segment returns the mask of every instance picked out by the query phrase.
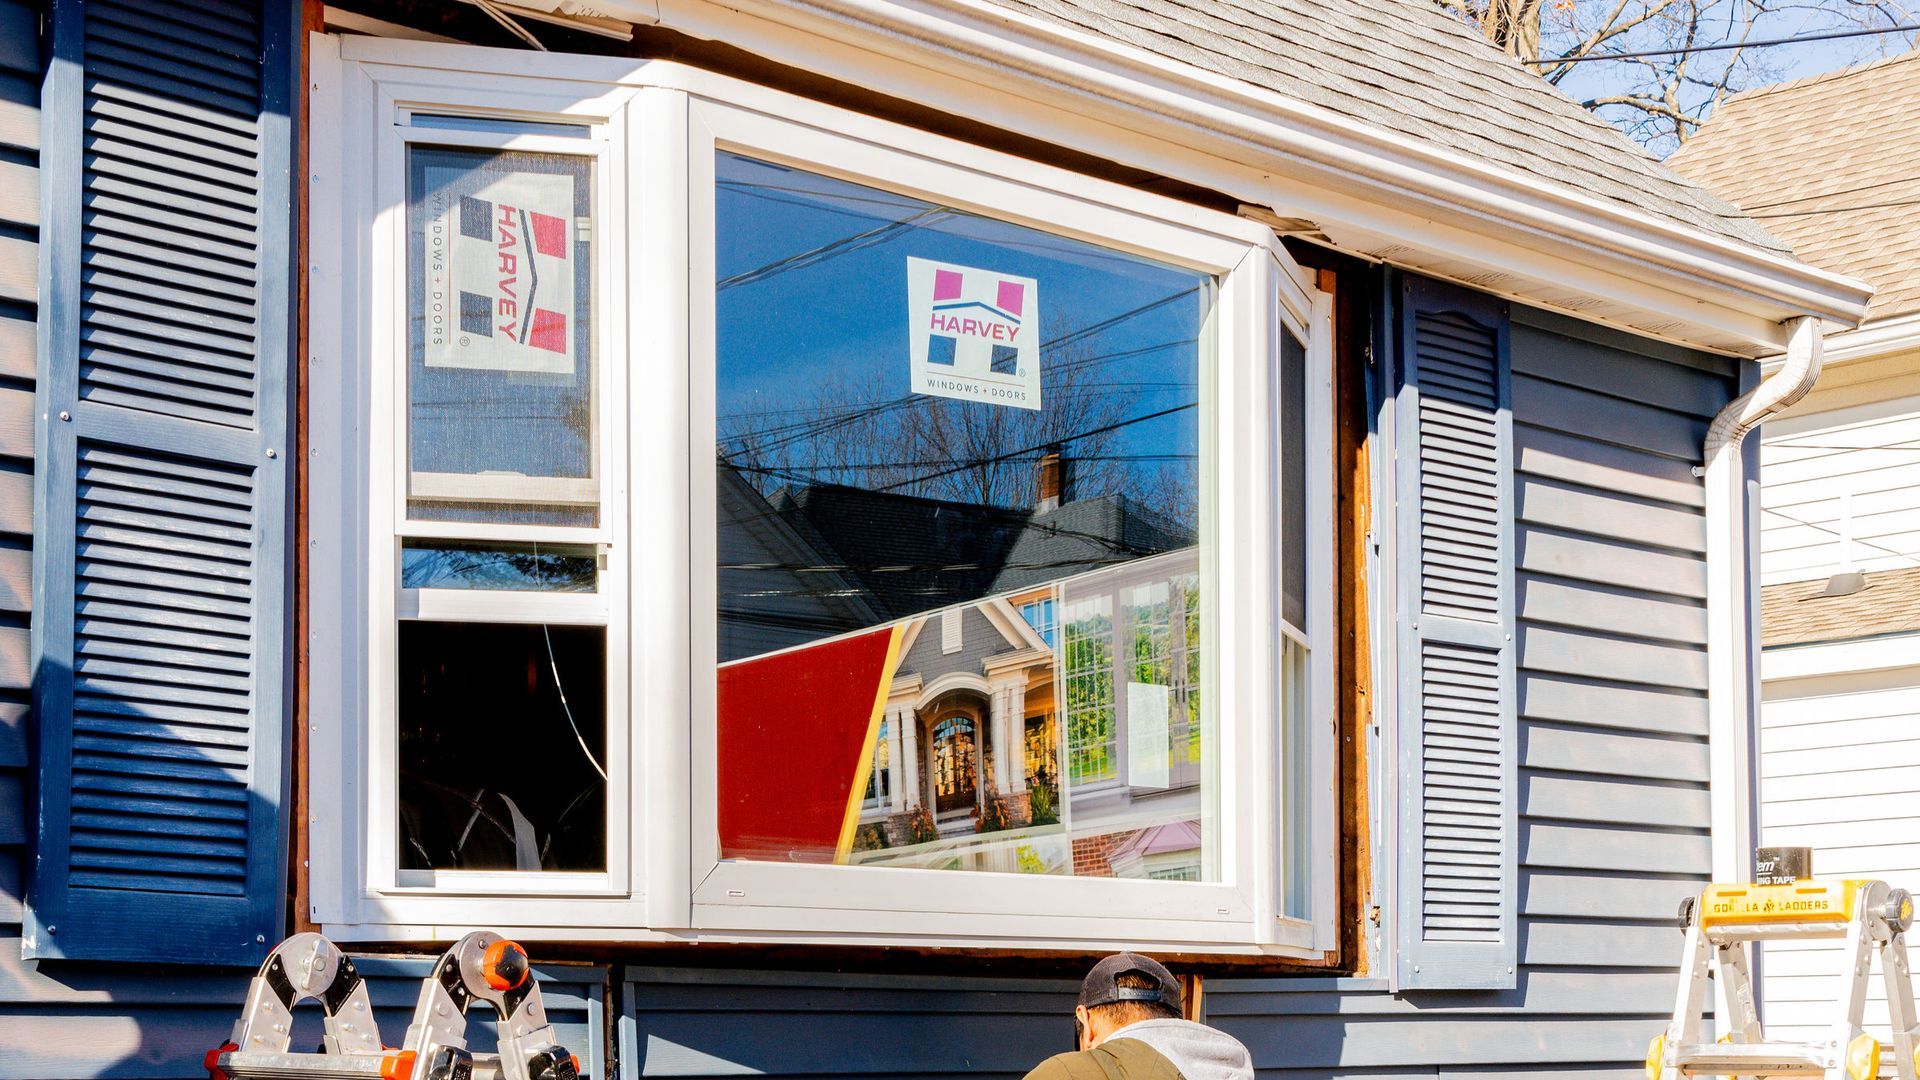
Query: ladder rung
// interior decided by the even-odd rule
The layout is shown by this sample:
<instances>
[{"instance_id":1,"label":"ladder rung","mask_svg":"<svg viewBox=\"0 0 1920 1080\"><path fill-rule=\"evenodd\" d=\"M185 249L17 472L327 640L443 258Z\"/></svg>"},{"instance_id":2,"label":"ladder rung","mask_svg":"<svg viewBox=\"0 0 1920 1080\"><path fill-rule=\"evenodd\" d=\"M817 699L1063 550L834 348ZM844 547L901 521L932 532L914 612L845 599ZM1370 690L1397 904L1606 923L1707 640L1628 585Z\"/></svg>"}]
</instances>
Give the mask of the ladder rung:
<instances>
[{"instance_id":1,"label":"ladder rung","mask_svg":"<svg viewBox=\"0 0 1920 1080\"><path fill-rule=\"evenodd\" d=\"M1677 1049L1675 1061L1682 1074L1741 1076L1764 1075L1804 1075L1825 1073L1829 1052L1825 1047L1799 1043L1717 1043L1682 1045Z\"/></svg>"},{"instance_id":2,"label":"ladder rung","mask_svg":"<svg viewBox=\"0 0 1920 1080\"><path fill-rule=\"evenodd\" d=\"M359 1055L312 1053L279 1053L252 1051L232 1051L219 1055L217 1060L221 1069L235 1080L380 1080L384 1055Z\"/></svg>"},{"instance_id":3,"label":"ladder rung","mask_svg":"<svg viewBox=\"0 0 1920 1080\"><path fill-rule=\"evenodd\" d=\"M352 1055L244 1052L229 1051L217 1058L223 1070L235 1080L371 1080L382 1077L381 1065L385 1055ZM481 1053L472 1055L470 1080L501 1080L504 1075L497 1053Z\"/></svg>"}]
</instances>

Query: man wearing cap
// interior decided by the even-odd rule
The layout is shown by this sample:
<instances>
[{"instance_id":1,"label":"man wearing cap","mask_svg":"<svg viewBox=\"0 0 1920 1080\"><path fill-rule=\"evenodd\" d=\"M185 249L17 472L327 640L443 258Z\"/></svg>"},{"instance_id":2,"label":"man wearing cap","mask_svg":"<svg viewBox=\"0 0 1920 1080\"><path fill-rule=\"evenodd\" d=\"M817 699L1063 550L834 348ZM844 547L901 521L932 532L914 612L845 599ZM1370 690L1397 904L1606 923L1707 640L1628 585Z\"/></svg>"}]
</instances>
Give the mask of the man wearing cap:
<instances>
[{"instance_id":1,"label":"man wearing cap","mask_svg":"<svg viewBox=\"0 0 1920 1080\"><path fill-rule=\"evenodd\" d=\"M1149 957L1134 953L1120 953L1101 960L1085 977L1074 1014L1079 1052L1055 1055L1027 1074L1026 1080L1254 1080L1250 1053L1239 1041L1221 1031L1182 1018L1180 986L1166 968Z\"/></svg>"}]
</instances>

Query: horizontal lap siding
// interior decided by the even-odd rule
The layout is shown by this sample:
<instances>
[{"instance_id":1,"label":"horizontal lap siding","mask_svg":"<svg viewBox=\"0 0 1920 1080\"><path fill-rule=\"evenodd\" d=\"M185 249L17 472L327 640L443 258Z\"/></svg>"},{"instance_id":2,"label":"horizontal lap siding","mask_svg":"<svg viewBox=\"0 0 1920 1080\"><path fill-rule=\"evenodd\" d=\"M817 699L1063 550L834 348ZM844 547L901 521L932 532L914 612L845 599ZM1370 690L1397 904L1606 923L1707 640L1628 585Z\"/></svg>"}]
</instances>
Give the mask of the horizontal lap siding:
<instances>
[{"instance_id":1,"label":"horizontal lap siding","mask_svg":"<svg viewBox=\"0 0 1920 1080\"><path fill-rule=\"evenodd\" d=\"M1509 991L1388 994L1378 984L1209 979L1206 1000L1210 1019L1248 1042L1263 1077L1484 1077L1552 1074L1592 1078L1638 1077L1648 1040L1662 1028L1674 991L1672 968L1682 941L1673 921L1680 899L1699 888L1709 871L1705 683L1704 498L1690 470L1711 414L1730 397L1731 373L1674 350L1516 309L1512 331L1520 704L1520 986Z\"/></svg>"},{"instance_id":2,"label":"horizontal lap siding","mask_svg":"<svg viewBox=\"0 0 1920 1080\"><path fill-rule=\"evenodd\" d=\"M1920 546L1920 399L1905 398L1871 406L1853 407L1797 420L1763 442L1762 583L1767 584L1818 579L1848 567L1867 571L1911 568Z\"/></svg>"},{"instance_id":3,"label":"horizontal lap siding","mask_svg":"<svg viewBox=\"0 0 1920 1080\"><path fill-rule=\"evenodd\" d=\"M1761 755L1761 839L1764 844L1813 847L1813 872L1822 877L1876 877L1911 891L1920 891L1920 667L1771 683L1762 706ZM1812 1039L1834 1019L1843 958L1838 941L1811 941L1768 944L1763 970L1766 1017L1781 1038ZM1886 1004L1876 961L1866 1014L1867 1028L1889 1039Z\"/></svg>"},{"instance_id":4,"label":"horizontal lap siding","mask_svg":"<svg viewBox=\"0 0 1920 1080\"><path fill-rule=\"evenodd\" d=\"M840 1077L982 1077L1015 1080L1044 1058L1072 1048L1072 1013L1077 984L1065 981L628 968L623 983L623 1007L618 1037L624 1077L702 1077L765 1075L787 1078Z\"/></svg>"},{"instance_id":5,"label":"horizontal lap siding","mask_svg":"<svg viewBox=\"0 0 1920 1080\"><path fill-rule=\"evenodd\" d=\"M30 614L34 382L37 364L36 327L38 289L40 6L30 0L0 0L0 965L19 962L26 845L30 831L27 723L27 639ZM6 1023L8 992L0 975L0 1024ZM0 1052L0 1076L9 1075L8 1052ZM0 1034L0 1048L18 1045Z\"/></svg>"}]
</instances>

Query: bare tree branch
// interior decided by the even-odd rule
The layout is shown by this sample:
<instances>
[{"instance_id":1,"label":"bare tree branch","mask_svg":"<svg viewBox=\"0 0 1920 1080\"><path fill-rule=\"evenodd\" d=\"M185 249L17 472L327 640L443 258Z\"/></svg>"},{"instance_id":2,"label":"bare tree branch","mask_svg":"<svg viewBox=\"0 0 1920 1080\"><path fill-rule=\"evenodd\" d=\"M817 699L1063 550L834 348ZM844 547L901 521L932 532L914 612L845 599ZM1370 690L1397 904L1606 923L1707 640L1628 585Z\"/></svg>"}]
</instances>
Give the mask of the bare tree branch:
<instances>
[{"instance_id":1,"label":"bare tree branch","mask_svg":"<svg viewBox=\"0 0 1920 1080\"><path fill-rule=\"evenodd\" d=\"M1745 47L1749 41L1839 30L1901 25L1911 17L1906 0L1435 0L1441 7L1476 28L1487 40L1619 127L1653 153L1665 153L1691 136L1720 102L1733 93L1777 80L1793 68L1790 46ZM1914 47L1916 34L1863 37L1844 46L1823 45L1822 58L1856 59ZM1666 55L1622 55L1617 62L1602 62L1608 55L1645 53Z\"/></svg>"}]
</instances>

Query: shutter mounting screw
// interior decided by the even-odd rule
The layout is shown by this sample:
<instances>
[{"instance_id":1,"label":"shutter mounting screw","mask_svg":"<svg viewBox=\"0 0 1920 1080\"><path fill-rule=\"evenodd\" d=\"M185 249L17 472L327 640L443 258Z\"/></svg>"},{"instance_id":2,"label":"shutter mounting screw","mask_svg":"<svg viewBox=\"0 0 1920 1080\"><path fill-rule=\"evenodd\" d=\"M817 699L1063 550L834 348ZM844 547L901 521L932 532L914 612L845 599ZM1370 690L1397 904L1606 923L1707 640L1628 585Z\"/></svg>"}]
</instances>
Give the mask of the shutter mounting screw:
<instances>
[{"instance_id":1,"label":"shutter mounting screw","mask_svg":"<svg viewBox=\"0 0 1920 1080\"><path fill-rule=\"evenodd\" d=\"M255 940L257 944L264 944L266 940L264 935L256 935Z\"/></svg>"},{"instance_id":2,"label":"shutter mounting screw","mask_svg":"<svg viewBox=\"0 0 1920 1080\"><path fill-rule=\"evenodd\" d=\"M57 926L53 924L49 924L46 928L47 933L51 936L57 932Z\"/></svg>"},{"instance_id":3,"label":"shutter mounting screw","mask_svg":"<svg viewBox=\"0 0 1920 1080\"><path fill-rule=\"evenodd\" d=\"M69 411L61 410L58 415L61 421L71 421L71 415Z\"/></svg>"},{"instance_id":4,"label":"shutter mounting screw","mask_svg":"<svg viewBox=\"0 0 1920 1080\"><path fill-rule=\"evenodd\" d=\"M277 450L270 448L265 451L265 456L270 459L277 458Z\"/></svg>"}]
</instances>

